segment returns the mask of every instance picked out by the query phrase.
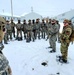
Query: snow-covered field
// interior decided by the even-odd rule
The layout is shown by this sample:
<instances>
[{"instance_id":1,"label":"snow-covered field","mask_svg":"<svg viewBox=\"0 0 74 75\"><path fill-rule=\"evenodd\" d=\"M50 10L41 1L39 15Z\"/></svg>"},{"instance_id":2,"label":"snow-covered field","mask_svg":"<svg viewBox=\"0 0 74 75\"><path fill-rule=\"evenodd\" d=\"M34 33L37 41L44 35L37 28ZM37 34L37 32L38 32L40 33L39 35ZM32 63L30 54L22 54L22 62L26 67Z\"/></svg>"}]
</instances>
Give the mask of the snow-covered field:
<instances>
[{"instance_id":1,"label":"snow-covered field","mask_svg":"<svg viewBox=\"0 0 74 75\"><path fill-rule=\"evenodd\" d=\"M60 55L60 43L56 42L56 53L50 53L48 52L52 49L46 49L49 45L49 40L45 41L45 39L38 40L38 39L34 42L26 43L26 40L20 41L15 40L13 41L7 42L10 43L6 45L5 43L4 45L5 47L3 51L4 55L6 56L9 61L10 65L12 69L12 75L74 75L74 65L73 67L74 63L74 44L70 44L68 52L68 60L69 64L61 64L56 61L56 55ZM61 25L60 32L62 32L63 25L64 24L60 23ZM43 67L42 62L46 62L47 64L45 67L44 65ZM55 74L59 72L61 74Z\"/></svg>"},{"instance_id":2,"label":"snow-covered field","mask_svg":"<svg viewBox=\"0 0 74 75\"><path fill-rule=\"evenodd\" d=\"M50 40L46 41L43 39L39 40L34 41L36 42L25 43L27 42L25 40L21 41L11 41L7 43L9 43L8 45L4 44L5 46L5 47L3 51L4 55L6 56L10 63L10 65L12 69L12 75L52 75L50 74L55 75L53 74L58 75L55 73L60 72L60 75L74 75L74 43L73 45L71 44L70 44L68 52L68 60L69 64L61 64L56 61L56 55L60 54L60 43L57 43L56 41L56 51L57 49L56 53L50 53L48 52L52 49L46 49L49 45L49 41ZM41 65L42 62L47 62L47 65L45 66Z\"/></svg>"}]
</instances>

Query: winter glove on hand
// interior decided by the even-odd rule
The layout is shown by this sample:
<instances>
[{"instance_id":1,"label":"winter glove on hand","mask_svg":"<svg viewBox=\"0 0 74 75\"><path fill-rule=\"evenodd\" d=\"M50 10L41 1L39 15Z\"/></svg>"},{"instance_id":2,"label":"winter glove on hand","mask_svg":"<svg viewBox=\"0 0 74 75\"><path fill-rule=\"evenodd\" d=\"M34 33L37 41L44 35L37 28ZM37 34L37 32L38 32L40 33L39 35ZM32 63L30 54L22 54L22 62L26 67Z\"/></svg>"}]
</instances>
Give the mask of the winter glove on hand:
<instances>
[{"instance_id":1,"label":"winter glove on hand","mask_svg":"<svg viewBox=\"0 0 74 75\"><path fill-rule=\"evenodd\" d=\"M54 32L53 34L50 30L49 35L54 35Z\"/></svg>"},{"instance_id":2,"label":"winter glove on hand","mask_svg":"<svg viewBox=\"0 0 74 75\"><path fill-rule=\"evenodd\" d=\"M53 33L50 31L49 34L50 35Z\"/></svg>"}]
</instances>

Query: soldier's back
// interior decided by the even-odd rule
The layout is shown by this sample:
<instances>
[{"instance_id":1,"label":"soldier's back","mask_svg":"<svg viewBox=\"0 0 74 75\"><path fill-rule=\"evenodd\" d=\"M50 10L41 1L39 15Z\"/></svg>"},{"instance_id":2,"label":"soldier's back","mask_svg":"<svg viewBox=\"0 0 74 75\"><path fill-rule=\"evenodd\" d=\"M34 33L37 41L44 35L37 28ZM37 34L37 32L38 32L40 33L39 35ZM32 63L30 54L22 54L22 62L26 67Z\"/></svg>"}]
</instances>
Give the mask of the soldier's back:
<instances>
[{"instance_id":1,"label":"soldier's back","mask_svg":"<svg viewBox=\"0 0 74 75\"><path fill-rule=\"evenodd\" d=\"M5 56L2 54L0 54L0 75L2 75L2 73L6 71L9 65L8 66L9 63Z\"/></svg>"}]
</instances>

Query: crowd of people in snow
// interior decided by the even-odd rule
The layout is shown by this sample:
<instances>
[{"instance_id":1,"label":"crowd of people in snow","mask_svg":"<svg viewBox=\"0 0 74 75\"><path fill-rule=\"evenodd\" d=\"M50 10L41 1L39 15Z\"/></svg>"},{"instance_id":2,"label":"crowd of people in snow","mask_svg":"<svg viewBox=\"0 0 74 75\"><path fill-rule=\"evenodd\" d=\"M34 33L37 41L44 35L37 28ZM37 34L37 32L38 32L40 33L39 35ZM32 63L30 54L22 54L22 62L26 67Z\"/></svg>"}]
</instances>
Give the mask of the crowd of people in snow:
<instances>
[{"instance_id":1,"label":"crowd of people in snow","mask_svg":"<svg viewBox=\"0 0 74 75\"><path fill-rule=\"evenodd\" d=\"M6 59L2 51L4 47L2 40L4 41L4 44L8 44L9 39L11 41L14 39L19 41L26 40L27 43L31 43L29 42L31 41L35 42L36 39L45 39L47 41L49 38L49 47L47 48L51 48L53 49L49 52L51 53L55 53L56 51L56 41L58 41L58 43L61 43L60 48L61 56L59 56L59 62L66 63L67 63L68 49L70 42L73 42L74 40L74 27L71 21L72 20L65 19L63 22L63 26L64 24L63 28L62 33L59 33L60 27L59 21L54 19L42 19L41 23L39 19L33 20L35 19L31 20L28 20L28 24L25 19L24 21L23 19L23 23L21 23L21 19L20 21L19 19L17 24L15 24L12 18L11 21L7 21L9 20L5 21L1 16L0 18L0 75L11 75L12 72L10 67L9 64L8 60Z\"/></svg>"}]
</instances>

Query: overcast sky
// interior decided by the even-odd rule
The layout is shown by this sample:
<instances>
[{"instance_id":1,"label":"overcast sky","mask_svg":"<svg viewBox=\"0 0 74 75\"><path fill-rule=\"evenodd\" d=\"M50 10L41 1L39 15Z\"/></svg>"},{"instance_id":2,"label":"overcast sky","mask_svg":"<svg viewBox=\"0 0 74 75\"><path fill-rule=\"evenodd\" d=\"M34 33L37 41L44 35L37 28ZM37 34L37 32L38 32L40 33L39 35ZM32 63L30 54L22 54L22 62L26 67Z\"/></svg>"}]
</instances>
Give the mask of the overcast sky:
<instances>
[{"instance_id":1,"label":"overcast sky","mask_svg":"<svg viewBox=\"0 0 74 75\"><path fill-rule=\"evenodd\" d=\"M43 16L56 16L64 12L66 12L72 9L74 9L74 0L12 0L13 4L13 14L16 15L20 16L21 15L25 13L30 13L31 11L31 7L33 7L33 11ZM0 12L1 14L4 10L4 13L11 13L11 0L0 0Z\"/></svg>"}]
</instances>

